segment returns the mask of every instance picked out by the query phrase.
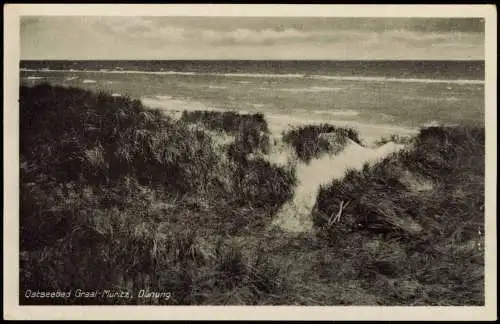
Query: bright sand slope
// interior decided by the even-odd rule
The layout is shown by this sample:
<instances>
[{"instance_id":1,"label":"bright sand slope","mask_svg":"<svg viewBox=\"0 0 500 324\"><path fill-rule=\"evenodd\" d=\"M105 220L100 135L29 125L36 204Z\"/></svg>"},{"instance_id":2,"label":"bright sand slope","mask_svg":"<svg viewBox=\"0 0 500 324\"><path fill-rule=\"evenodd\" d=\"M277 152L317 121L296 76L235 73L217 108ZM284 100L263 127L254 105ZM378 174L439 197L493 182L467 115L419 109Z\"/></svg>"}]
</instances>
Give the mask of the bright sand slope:
<instances>
[{"instance_id":1,"label":"bright sand slope","mask_svg":"<svg viewBox=\"0 0 500 324\"><path fill-rule=\"evenodd\" d=\"M313 229L312 222L311 213L317 197L319 186L328 184L334 179L338 179L342 178L348 169L360 170L365 163L372 163L385 157L403 148L404 145L389 142L378 148L369 148L363 147L349 139L343 151L336 155L332 155L326 154L317 159L313 159L307 164L300 161L296 163L296 172L298 181L293 200L285 204L278 213L273 224L278 226L287 231L294 232L298 232L309 231ZM280 156L277 156L281 163L284 159ZM275 157L271 155L271 160Z\"/></svg>"}]
</instances>

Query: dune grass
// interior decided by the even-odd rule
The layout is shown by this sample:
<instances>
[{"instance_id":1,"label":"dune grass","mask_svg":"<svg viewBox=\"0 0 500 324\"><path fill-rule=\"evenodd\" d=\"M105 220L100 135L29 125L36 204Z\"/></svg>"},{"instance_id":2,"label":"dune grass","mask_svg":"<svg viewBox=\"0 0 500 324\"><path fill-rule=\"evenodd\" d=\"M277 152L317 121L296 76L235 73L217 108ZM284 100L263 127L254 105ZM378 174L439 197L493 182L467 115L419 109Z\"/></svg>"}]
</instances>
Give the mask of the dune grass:
<instances>
[{"instance_id":1,"label":"dune grass","mask_svg":"<svg viewBox=\"0 0 500 324\"><path fill-rule=\"evenodd\" d=\"M309 125L297 127L287 131L283 135L283 141L291 145L295 150L299 158L303 161L307 163L313 158L317 158L323 153L332 151L340 151L346 143L346 139L349 139L361 145L361 141L358 133L355 129L349 128L344 128L327 124L322 124L318 125ZM328 140L321 135L328 133L332 133L336 135L336 138L332 140Z\"/></svg>"},{"instance_id":2,"label":"dune grass","mask_svg":"<svg viewBox=\"0 0 500 324\"><path fill-rule=\"evenodd\" d=\"M242 114L232 111L183 111L181 119L187 122L196 123L201 123L211 130L217 130L235 134L239 133L242 126L246 126L251 123L251 128L268 133L269 131L267 121L262 113L246 114Z\"/></svg>"},{"instance_id":3,"label":"dune grass","mask_svg":"<svg viewBox=\"0 0 500 324\"><path fill-rule=\"evenodd\" d=\"M295 235L267 227L278 209L293 196L297 181L294 166L278 167L262 158L255 132L264 132L263 123L231 121L221 130L232 132L236 140L225 148L216 145L209 132L189 126L191 120L174 121L157 111L146 109L138 100L43 84L20 89L20 172L20 291L95 291L127 291L133 298L107 298L103 296L62 299L52 298L32 299L20 294L20 304L276 305L484 305L484 214L484 129L468 127L455 128L437 127L424 129L409 143L408 148L360 171L349 171L344 179L334 181L320 189L313 215L316 232ZM305 160L321 153L320 133L333 133L360 143L357 132L322 125L306 127L284 134ZM140 290L170 292L171 298L137 298ZM343 207L338 222L327 222L338 213L341 202Z\"/></svg>"},{"instance_id":4,"label":"dune grass","mask_svg":"<svg viewBox=\"0 0 500 324\"><path fill-rule=\"evenodd\" d=\"M408 149L395 154L373 165L365 165L362 171L348 171L343 180L336 180L320 190L317 200L314 222L319 230L318 236L330 246L334 255L343 260L347 259L355 270L362 286L377 295L384 296L384 304L455 305L484 305L484 162L484 129L467 127L430 127L422 130ZM336 223L326 221L339 214L341 218ZM339 276L332 273L332 279Z\"/></svg>"},{"instance_id":5,"label":"dune grass","mask_svg":"<svg viewBox=\"0 0 500 324\"><path fill-rule=\"evenodd\" d=\"M269 130L267 122L262 113L246 114L242 114L232 111L182 111L181 122L200 124L212 131L224 132L235 137L235 141L228 148L233 157L237 157L245 156L249 154L257 153L268 154L270 144L269 135Z\"/></svg>"},{"instance_id":6,"label":"dune grass","mask_svg":"<svg viewBox=\"0 0 500 324\"><path fill-rule=\"evenodd\" d=\"M206 261L206 253L200 252L209 245L205 241L223 233L233 234L247 231L267 224L278 207L293 196L295 178L293 170L277 167L261 159L235 160L216 147L207 132L186 127L184 121L177 122L154 110L145 109L139 101L73 88L67 88L44 84L33 87L20 87L20 127L21 192L20 203L21 289L82 289L87 291L109 289L133 289L149 286L152 291L169 290L175 296L169 303L203 303L204 298L208 301L217 294L224 295L229 288L220 288L218 277L226 277L218 260ZM113 298L103 303L152 303L146 300ZM74 299L54 301L68 303L96 303L96 298ZM22 303L45 301L21 298ZM199 289L195 293L188 289Z\"/></svg>"},{"instance_id":7,"label":"dune grass","mask_svg":"<svg viewBox=\"0 0 500 324\"><path fill-rule=\"evenodd\" d=\"M397 144L401 144L406 145L411 143L414 137L410 136L404 136L396 134L393 134L387 137L383 137L375 142L376 147L377 146L381 146L390 142L393 142Z\"/></svg>"}]
</instances>

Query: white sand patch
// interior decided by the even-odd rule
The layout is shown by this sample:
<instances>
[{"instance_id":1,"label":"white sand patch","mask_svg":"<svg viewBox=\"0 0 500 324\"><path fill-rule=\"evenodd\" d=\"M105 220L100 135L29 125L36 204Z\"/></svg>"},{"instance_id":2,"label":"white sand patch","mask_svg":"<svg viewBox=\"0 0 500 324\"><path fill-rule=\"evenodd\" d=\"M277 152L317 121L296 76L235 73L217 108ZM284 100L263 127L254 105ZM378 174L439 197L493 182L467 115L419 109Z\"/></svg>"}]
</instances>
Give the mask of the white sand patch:
<instances>
[{"instance_id":1,"label":"white sand patch","mask_svg":"<svg viewBox=\"0 0 500 324\"><path fill-rule=\"evenodd\" d=\"M210 107L201 102L195 101L191 101L179 99L174 99L169 96L158 96L154 97L143 97L140 99L143 104L148 107L154 108L158 108L167 111L182 111L186 110L191 111L202 110L221 111L224 109L221 109Z\"/></svg>"},{"instance_id":2,"label":"white sand patch","mask_svg":"<svg viewBox=\"0 0 500 324\"><path fill-rule=\"evenodd\" d=\"M430 127L437 127L442 125L442 123L438 121L434 120L428 122L421 125L425 128Z\"/></svg>"},{"instance_id":3,"label":"white sand patch","mask_svg":"<svg viewBox=\"0 0 500 324\"><path fill-rule=\"evenodd\" d=\"M96 81L94 80L86 79L82 81L82 83L87 84L96 83Z\"/></svg>"},{"instance_id":4,"label":"white sand patch","mask_svg":"<svg viewBox=\"0 0 500 324\"><path fill-rule=\"evenodd\" d=\"M156 108L161 110L165 113L171 116L176 116L177 120L181 116L183 111L219 111L221 112L232 111L236 112L240 114L250 114L251 112L244 110L239 109L235 109L232 107L217 107L209 106L203 102L191 100L179 99L175 99L170 96L164 95L165 96L143 97L139 100L147 107L152 108Z\"/></svg>"},{"instance_id":5,"label":"white sand patch","mask_svg":"<svg viewBox=\"0 0 500 324\"><path fill-rule=\"evenodd\" d=\"M287 231L292 232L298 232L311 231L313 228L311 213L316 200L320 185L325 185L329 183L334 179L342 179L347 169L361 170L365 163L373 163L403 148L404 146L390 142L376 149L366 148L348 139L348 143L344 150L336 156L330 155L325 155L317 159L312 160L309 164L298 162L296 170L298 179L298 184L295 190L294 198L285 204L277 214L273 225L278 226Z\"/></svg>"},{"instance_id":6,"label":"white sand patch","mask_svg":"<svg viewBox=\"0 0 500 324\"><path fill-rule=\"evenodd\" d=\"M159 100L169 100L173 99L173 97L168 95L159 95L155 97Z\"/></svg>"}]
</instances>

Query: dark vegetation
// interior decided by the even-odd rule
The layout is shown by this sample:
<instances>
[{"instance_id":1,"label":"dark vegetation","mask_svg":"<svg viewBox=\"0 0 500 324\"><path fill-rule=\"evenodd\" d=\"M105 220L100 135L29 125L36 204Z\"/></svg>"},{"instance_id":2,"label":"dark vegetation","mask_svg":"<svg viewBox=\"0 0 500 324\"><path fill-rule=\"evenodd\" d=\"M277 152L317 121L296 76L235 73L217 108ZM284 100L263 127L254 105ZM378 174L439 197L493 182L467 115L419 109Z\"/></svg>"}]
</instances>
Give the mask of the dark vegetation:
<instances>
[{"instance_id":1,"label":"dark vegetation","mask_svg":"<svg viewBox=\"0 0 500 324\"><path fill-rule=\"evenodd\" d=\"M383 137L379 140L375 142L376 147L377 146L381 146L387 143L392 142L396 143L397 144L402 144L406 145L411 143L413 139L413 137L409 136L405 136L394 134L393 134L388 137Z\"/></svg>"},{"instance_id":2,"label":"dark vegetation","mask_svg":"<svg viewBox=\"0 0 500 324\"><path fill-rule=\"evenodd\" d=\"M318 196L314 222L320 229L319 234L326 243L332 246L332 252L340 258L350 255L350 262L365 265L355 273L367 289L379 294L387 290L386 304L464 305L484 305L484 252L483 248L484 198L485 136L482 128L459 128L433 127L421 130L410 149L395 154L374 165L366 165L362 171L349 171L344 179L334 181L328 186L321 188ZM341 212L340 221L328 224L331 215L337 215L342 206L350 202Z\"/></svg>"},{"instance_id":3,"label":"dark vegetation","mask_svg":"<svg viewBox=\"0 0 500 324\"><path fill-rule=\"evenodd\" d=\"M358 133L355 129L338 127L333 125L325 124L319 125L310 125L298 127L290 130L283 134L283 141L291 145L295 150L298 156L302 161L307 162L314 158L318 158L322 153L329 152L337 152L341 150L346 143L346 139L349 139L361 145L361 141ZM337 137L332 140L328 140L320 135L327 134L331 133Z\"/></svg>"},{"instance_id":4,"label":"dark vegetation","mask_svg":"<svg viewBox=\"0 0 500 324\"><path fill-rule=\"evenodd\" d=\"M207 127L208 129L222 131L236 135L240 132L241 127L245 127L254 129L257 131L268 133L268 125L263 114L262 113L248 114L242 114L232 111L183 111L181 120L193 123L201 123Z\"/></svg>"},{"instance_id":5,"label":"dark vegetation","mask_svg":"<svg viewBox=\"0 0 500 324\"><path fill-rule=\"evenodd\" d=\"M225 151L215 144L213 134L189 125L193 120L173 120L156 111L146 109L139 101L44 84L20 89L20 291L95 290L129 291L133 298L110 298L28 299L20 294L20 304L149 304L196 305L484 305L484 128L424 128L406 149L360 171L349 171L344 178L320 189L313 216L316 232L294 235L266 228L281 205L292 198L296 182L294 167L277 167L261 157L256 131L266 133L267 125L254 117L227 117L226 125L218 129L233 134L235 139ZM294 130L284 135L303 160L337 148L319 143L324 140L342 147L342 138L361 143L356 132L320 124ZM171 292L171 299L143 299L135 297L140 289ZM340 137L322 137L320 133L335 133Z\"/></svg>"},{"instance_id":6,"label":"dark vegetation","mask_svg":"<svg viewBox=\"0 0 500 324\"><path fill-rule=\"evenodd\" d=\"M242 157L252 153L260 153L267 154L269 151L269 131L267 122L262 113L248 114L242 114L232 111L182 111L181 121L192 123L201 124L209 130L223 132L227 133L235 137L235 141L228 147L230 155L237 159L241 159Z\"/></svg>"},{"instance_id":7,"label":"dark vegetation","mask_svg":"<svg viewBox=\"0 0 500 324\"><path fill-rule=\"evenodd\" d=\"M195 303L212 302L213 293L227 289L213 286L220 283L216 276L227 277L218 259L199 259L203 254L199 252L200 240L216 233L236 234L266 224L280 205L292 197L295 184L294 170L276 167L259 158L234 160L226 156L216 148L211 137L202 130L189 129L183 121L177 122L166 117L158 111L145 109L139 101L81 90L44 84L33 87L20 87L20 135L21 186L20 209L21 274L21 289L100 289L149 287L155 291L169 290L176 296L170 303ZM96 302L91 299L59 300L63 303ZM239 255L217 255L231 264ZM195 298L189 289L196 289L200 296ZM141 303L135 299L120 302ZM116 298L107 302L117 302Z\"/></svg>"}]
</instances>

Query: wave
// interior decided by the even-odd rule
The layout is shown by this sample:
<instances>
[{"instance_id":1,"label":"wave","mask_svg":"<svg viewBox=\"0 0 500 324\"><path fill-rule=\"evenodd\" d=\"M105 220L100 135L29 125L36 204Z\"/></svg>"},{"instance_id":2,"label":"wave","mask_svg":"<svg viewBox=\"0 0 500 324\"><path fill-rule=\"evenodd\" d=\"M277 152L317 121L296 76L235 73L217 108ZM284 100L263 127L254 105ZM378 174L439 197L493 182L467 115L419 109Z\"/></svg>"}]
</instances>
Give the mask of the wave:
<instances>
[{"instance_id":1,"label":"wave","mask_svg":"<svg viewBox=\"0 0 500 324\"><path fill-rule=\"evenodd\" d=\"M405 78L383 77L370 77L362 76L364 77L344 76L330 76L314 75L309 78L325 80L334 80L357 81L361 81L384 82L391 82L414 83L433 83L456 84L485 84L484 80L457 79L445 79L411 78Z\"/></svg>"},{"instance_id":2,"label":"wave","mask_svg":"<svg viewBox=\"0 0 500 324\"><path fill-rule=\"evenodd\" d=\"M87 84L92 83L96 83L97 81L89 79L86 79L82 81L82 83Z\"/></svg>"},{"instance_id":3,"label":"wave","mask_svg":"<svg viewBox=\"0 0 500 324\"><path fill-rule=\"evenodd\" d=\"M128 70L109 70L105 71L95 70L43 70L43 72L54 72L65 73L69 72L114 74L139 74L162 75L216 76L235 77L269 78L292 78L311 79L324 80L347 81L374 82L391 82L414 83L434 83L453 84L466 85L471 84L484 85L485 81L483 80L461 79L439 79L417 78L374 77L362 76L341 76L319 75L291 74L274 74L252 73L212 73L190 72L168 71L150 71ZM19 71L28 72L39 72L40 70L23 68Z\"/></svg>"},{"instance_id":4,"label":"wave","mask_svg":"<svg viewBox=\"0 0 500 324\"><path fill-rule=\"evenodd\" d=\"M44 77L34 76L29 76L25 78L22 79L33 80L37 80L44 79Z\"/></svg>"},{"instance_id":5,"label":"wave","mask_svg":"<svg viewBox=\"0 0 500 324\"><path fill-rule=\"evenodd\" d=\"M344 89L345 88L339 87L321 87L313 86L315 87L301 88L280 88L274 89L278 91L293 92L327 92L340 91Z\"/></svg>"},{"instance_id":6,"label":"wave","mask_svg":"<svg viewBox=\"0 0 500 324\"><path fill-rule=\"evenodd\" d=\"M328 111L324 110L315 110L314 113L319 114L324 114L338 116L358 116L359 114L359 112L358 111L350 110L332 110Z\"/></svg>"},{"instance_id":7,"label":"wave","mask_svg":"<svg viewBox=\"0 0 500 324\"><path fill-rule=\"evenodd\" d=\"M459 126L459 124L453 123L446 123L436 120L432 120L428 122L421 124L420 128L438 127L455 127Z\"/></svg>"},{"instance_id":8,"label":"wave","mask_svg":"<svg viewBox=\"0 0 500 324\"><path fill-rule=\"evenodd\" d=\"M209 85L208 88L211 89L226 89L229 87L225 86Z\"/></svg>"},{"instance_id":9,"label":"wave","mask_svg":"<svg viewBox=\"0 0 500 324\"><path fill-rule=\"evenodd\" d=\"M423 96L404 96L403 99L412 100L431 101L459 101L463 100L463 99L452 96L450 97L441 97Z\"/></svg>"}]
</instances>

